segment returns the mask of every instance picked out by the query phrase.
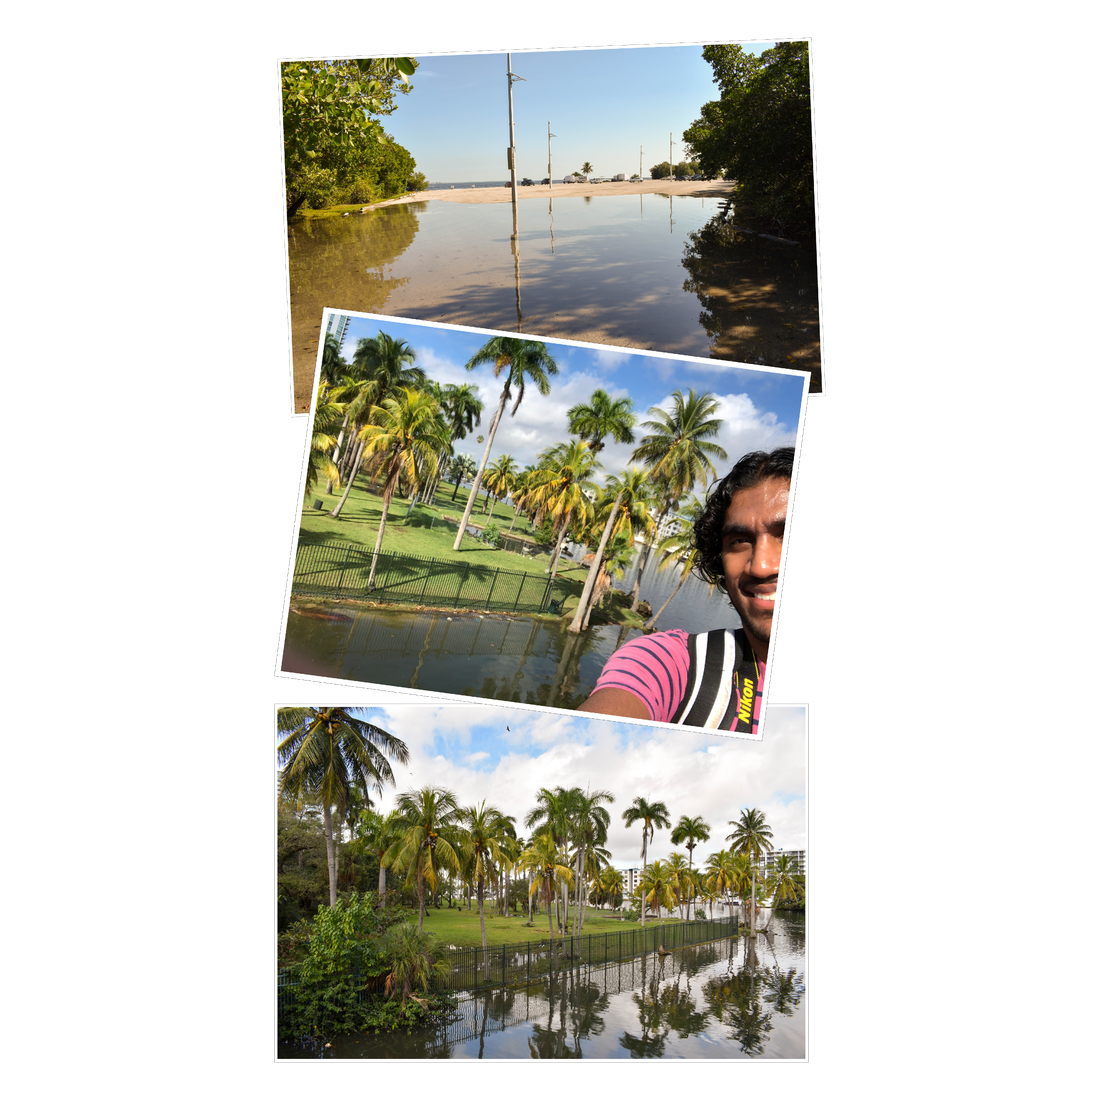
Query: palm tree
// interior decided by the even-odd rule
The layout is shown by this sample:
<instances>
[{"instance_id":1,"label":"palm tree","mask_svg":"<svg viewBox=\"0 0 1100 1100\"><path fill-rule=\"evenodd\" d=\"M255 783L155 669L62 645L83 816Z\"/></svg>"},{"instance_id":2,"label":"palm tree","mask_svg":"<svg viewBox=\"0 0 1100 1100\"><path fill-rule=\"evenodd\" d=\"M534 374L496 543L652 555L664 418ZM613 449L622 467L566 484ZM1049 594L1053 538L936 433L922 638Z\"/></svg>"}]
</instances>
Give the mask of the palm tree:
<instances>
[{"instance_id":1,"label":"palm tree","mask_svg":"<svg viewBox=\"0 0 1100 1100\"><path fill-rule=\"evenodd\" d=\"M586 160L582 166L581 174L587 176L594 171L594 167L590 162Z\"/></svg>"},{"instance_id":2,"label":"palm tree","mask_svg":"<svg viewBox=\"0 0 1100 1100\"><path fill-rule=\"evenodd\" d=\"M442 870L460 871L458 848L461 842L458 831L460 813L455 794L443 787L427 786L416 791L402 793L397 800L395 827L399 835L384 856L387 865L406 872L407 878L415 880L418 892L419 908L418 930L422 931L425 911L425 885L435 891Z\"/></svg>"},{"instance_id":3,"label":"palm tree","mask_svg":"<svg viewBox=\"0 0 1100 1100\"><path fill-rule=\"evenodd\" d=\"M642 821L642 838L641 857L643 861L643 874L646 864L648 841L654 837L656 828L668 828L670 824L668 808L663 801L649 802L640 796L636 796L633 802L622 814L622 819L628 828L637 821ZM642 922L643 928L645 923L645 906L642 910Z\"/></svg>"},{"instance_id":4,"label":"palm tree","mask_svg":"<svg viewBox=\"0 0 1100 1100\"><path fill-rule=\"evenodd\" d=\"M444 410L452 440L460 440L465 438L475 425L479 425L481 416L484 410L484 403L479 396L479 387L469 383L443 385L441 404Z\"/></svg>"},{"instance_id":5,"label":"palm tree","mask_svg":"<svg viewBox=\"0 0 1100 1100\"><path fill-rule=\"evenodd\" d=\"M587 891L584 887L590 854L597 854L606 841L611 819L609 813L602 803L613 803L616 797L608 790L584 791L575 787L570 793L572 823L577 850L576 861L576 914L574 926L576 932L580 932L584 922L584 903L587 897Z\"/></svg>"},{"instance_id":6,"label":"palm tree","mask_svg":"<svg viewBox=\"0 0 1100 1100\"><path fill-rule=\"evenodd\" d=\"M660 572L678 561L682 561L681 579L673 591L659 609L644 625L647 630L653 628L657 620L681 588L691 574L699 552L694 544L694 524L701 515L705 506L699 498L693 495L690 501L679 509L679 529L659 541L658 549L664 555L657 568Z\"/></svg>"},{"instance_id":7,"label":"palm tree","mask_svg":"<svg viewBox=\"0 0 1100 1100\"><path fill-rule=\"evenodd\" d=\"M341 354L341 344L334 334L330 333L325 335L320 374L320 383L332 386L336 385L339 381L349 370L349 364L343 358Z\"/></svg>"},{"instance_id":8,"label":"palm tree","mask_svg":"<svg viewBox=\"0 0 1100 1100\"><path fill-rule=\"evenodd\" d=\"M517 412L524 395L527 381L531 381L543 396L549 395L550 387L548 376L557 375L558 367L543 343L514 337L493 337L465 364L466 370L473 370L485 363L494 363L494 376L499 379L503 374L505 381L489 433L485 449L453 547L456 552L461 548L461 542L499 424L514 386L516 390L516 399L512 409L512 417Z\"/></svg>"},{"instance_id":9,"label":"palm tree","mask_svg":"<svg viewBox=\"0 0 1100 1100\"><path fill-rule=\"evenodd\" d=\"M496 807L487 806L484 799L479 806L467 808L461 812L463 827L462 849L467 869L475 884L483 951L487 977L489 970L489 963L484 912L484 895L486 882L495 881L501 859L501 845L511 832L514 836L514 819L507 817Z\"/></svg>"},{"instance_id":10,"label":"palm tree","mask_svg":"<svg viewBox=\"0 0 1100 1100\"><path fill-rule=\"evenodd\" d=\"M671 395L672 409L668 411L656 406L648 411L653 419L643 422L642 427L651 429L631 455L631 460L645 462L651 477L663 486L663 503L657 523L658 530L672 507L696 485L704 486L717 475L713 459L727 459L727 451L709 439L717 435L723 422L713 414L718 410L718 400L710 393L697 394L692 388L686 398L679 389ZM632 610L637 607L641 573L645 565L644 558L635 583Z\"/></svg>"},{"instance_id":11,"label":"palm tree","mask_svg":"<svg viewBox=\"0 0 1100 1100\"><path fill-rule=\"evenodd\" d=\"M422 386L426 379L423 370L412 366L416 353L405 341L393 338L380 330L376 337L359 340L353 360L354 379L334 392L333 397L346 403L348 417L354 434L359 425L369 420L373 408L381 403L394 388ZM339 518L363 458L362 444L357 449L348 449L345 455L349 462L349 471L345 491L334 509L328 515Z\"/></svg>"},{"instance_id":12,"label":"palm tree","mask_svg":"<svg viewBox=\"0 0 1100 1100\"><path fill-rule=\"evenodd\" d=\"M717 895L725 895L732 916L732 896L740 891L740 874L734 854L728 849L709 855L705 866L707 887Z\"/></svg>"},{"instance_id":13,"label":"palm tree","mask_svg":"<svg viewBox=\"0 0 1100 1100\"><path fill-rule=\"evenodd\" d=\"M371 423L364 427L360 434L366 455L384 455L388 458L379 525L367 589L373 586L390 505L400 476L404 475L414 495L419 486L421 467L433 474L436 467L436 452L446 436L446 427L441 418L438 406L429 394L402 387L373 410Z\"/></svg>"},{"instance_id":14,"label":"palm tree","mask_svg":"<svg viewBox=\"0 0 1100 1100\"><path fill-rule=\"evenodd\" d=\"M726 839L733 842L733 850L748 856L752 863L752 878L750 931L755 935L756 925L756 867L763 853L773 849L771 828L766 824L765 813L753 808L742 810L739 820L727 822L735 826L735 830Z\"/></svg>"},{"instance_id":15,"label":"palm tree","mask_svg":"<svg viewBox=\"0 0 1100 1100\"><path fill-rule=\"evenodd\" d=\"M572 824L573 797L570 791L558 786L552 790L541 787L536 796L537 807L528 812L524 820L525 828L534 829L533 836L548 834L552 839L556 848L565 848L571 838ZM563 930L568 919L567 898L565 911L559 919L559 928Z\"/></svg>"},{"instance_id":16,"label":"palm tree","mask_svg":"<svg viewBox=\"0 0 1100 1100\"><path fill-rule=\"evenodd\" d=\"M691 865L694 847L700 842L706 842L710 836L710 825L699 816L689 817L683 814L670 834L671 842L676 845L684 844L689 852L689 868Z\"/></svg>"},{"instance_id":17,"label":"palm tree","mask_svg":"<svg viewBox=\"0 0 1100 1100\"><path fill-rule=\"evenodd\" d=\"M800 875L797 862L793 857L784 853L776 856L767 885L768 892L773 895L773 907L782 901L797 901L805 897L805 887L799 880Z\"/></svg>"},{"instance_id":18,"label":"palm tree","mask_svg":"<svg viewBox=\"0 0 1100 1100\"><path fill-rule=\"evenodd\" d=\"M336 810L337 820L343 820L347 808L348 792L352 783L359 783L364 790L374 786L381 794L382 785L395 782L387 756L402 764L408 763L408 749L405 743L357 714L358 708L279 708L278 731L284 737L276 749L281 769L279 794L315 798L322 806L328 864L330 906L336 905L336 864L332 825L332 808Z\"/></svg>"},{"instance_id":19,"label":"palm tree","mask_svg":"<svg viewBox=\"0 0 1100 1100\"><path fill-rule=\"evenodd\" d=\"M464 454L458 454L450 462L449 472L454 481L454 488L452 496L452 503L456 500L458 489L463 481L472 479L477 471L477 462L471 457Z\"/></svg>"},{"instance_id":20,"label":"palm tree","mask_svg":"<svg viewBox=\"0 0 1100 1100\"><path fill-rule=\"evenodd\" d=\"M609 864L601 873L598 879L599 896L602 902L612 903L612 899L617 895L621 898L624 882L622 872Z\"/></svg>"},{"instance_id":21,"label":"palm tree","mask_svg":"<svg viewBox=\"0 0 1100 1100\"><path fill-rule=\"evenodd\" d=\"M304 496L308 496L319 477L322 475L339 486L339 471L329 453L337 446L337 439L332 433L345 415L345 404L331 400L329 393L329 387L322 382L318 388L315 414L313 419L310 451L308 455Z\"/></svg>"},{"instance_id":22,"label":"palm tree","mask_svg":"<svg viewBox=\"0 0 1100 1100\"><path fill-rule=\"evenodd\" d=\"M593 454L597 454L605 447L604 438L610 435L617 443L629 444L634 442L633 428L637 419L633 411L633 403L629 395L614 400L602 389L596 389L587 404L579 403L568 410L567 415L570 433L589 443Z\"/></svg>"},{"instance_id":23,"label":"palm tree","mask_svg":"<svg viewBox=\"0 0 1100 1100\"><path fill-rule=\"evenodd\" d=\"M572 883L573 876L550 832L546 831L533 836L520 858L519 865L530 872L531 877L530 896L541 890L547 908L550 938L552 943L554 937L553 920L553 900L555 883L559 883L566 887Z\"/></svg>"},{"instance_id":24,"label":"palm tree","mask_svg":"<svg viewBox=\"0 0 1100 1100\"><path fill-rule=\"evenodd\" d=\"M511 492L515 485L518 472L518 468L514 458L510 454L500 455L484 476L484 482L488 490L486 505L488 510L488 495L491 494L494 499L493 507L495 511L495 502L503 499ZM492 511L489 511L489 518L492 519Z\"/></svg>"},{"instance_id":25,"label":"palm tree","mask_svg":"<svg viewBox=\"0 0 1100 1100\"><path fill-rule=\"evenodd\" d=\"M370 813L364 818L360 830L360 837L368 846L373 855L378 859L379 866L378 887L379 905L383 910L386 906L386 898L387 884L386 880L387 870L384 858L385 853L397 837L395 823L397 816L396 811L391 811L384 816L377 813Z\"/></svg>"},{"instance_id":26,"label":"palm tree","mask_svg":"<svg viewBox=\"0 0 1100 1100\"><path fill-rule=\"evenodd\" d=\"M586 628L603 557L609 540L619 535L627 535L631 546L638 535L649 536L655 528L648 508L652 499L652 487L646 474L635 466L618 475L609 477L603 495L598 498L595 510L597 516L606 509L614 493L614 503L610 505L597 550L569 630L576 632Z\"/></svg>"},{"instance_id":27,"label":"palm tree","mask_svg":"<svg viewBox=\"0 0 1100 1100\"><path fill-rule=\"evenodd\" d=\"M439 947L435 943L433 936L416 927L409 921L404 921L390 928L383 937L382 949L390 961L391 969L384 986L387 997L392 998L400 991L403 1006L416 988L427 994L433 977L446 975L449 971L447 963L438 958Z\"/></svg>"},{"instance_id":28,"label":"palm tree","mask_svg":"<svg viewBox=\"0 0 1100 1100\"><path fill-rule=\"evenodd\" d=\"M540 517L549 516L559 531L548 571L552 580L555 575L565 536L576 514L587 513L591 506L587 493L596 493L596 486L590 477L598 464L587 443L583 441L571 440L550 448L538 456L538 468L527 482L525 497L537 508Z\"/></svg>"},{"instance_id":29,"label":"palm tree","mask_svg":"<svg viewBox=\"0 0 1100 1100\"><path fill-rule=\"evenodd\" d=\"M667 864L670 884L674 894L676 903L680 909L681 919L684 919L684 905L690 902L691 892L691 874L690 861L685 861L681 852L674 852L668 857Z\"/></svg>"},{"instance_id":30,"label":"palm tree","mask_svg":"<svg viewBox=\"0 0 1100 1100\"><path fill-rule=\"evenodd\" d=\"M676 902L671 871L667 862L656 859L652 864L644 868L638 886L637 891L642 901L642 923L644 928L646 910L651 906L656 908L661 930L661 943L664 947L662 909L672 909Z\"/></svg>"}]
</instances>

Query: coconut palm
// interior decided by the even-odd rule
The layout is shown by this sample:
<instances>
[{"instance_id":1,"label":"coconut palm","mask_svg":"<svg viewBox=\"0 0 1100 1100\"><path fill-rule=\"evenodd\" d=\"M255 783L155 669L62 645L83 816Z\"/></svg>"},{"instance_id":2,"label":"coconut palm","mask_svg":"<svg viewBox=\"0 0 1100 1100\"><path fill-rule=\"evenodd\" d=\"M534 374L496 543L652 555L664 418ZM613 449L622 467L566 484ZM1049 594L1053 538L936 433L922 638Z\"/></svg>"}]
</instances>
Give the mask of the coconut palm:
<instances>
[{"instance_id":1,"label":"coconut palm","mask_svg":"<svg viewBox=\"0 0 1100 1100\"><path fill-rule=\"evenodd\" d=\"M442 387L441 402L450 431L452 441L464 439L474 426L480 424L480 419L484 409L484 403L479 396L479 387L469 383L449 384Z\"/></svg>"},{"instance_id":2,"label":"coconut palm","mask_svg":"<svg viewBox=\"0 0 1100 1100\"><path fill-rule=\"evenodd\" d=\"M333 433L345 416L346 408L344 404L331 399L330 389L324 382L318 386L316 408L312 425L311 445L307 463L304 495L308 496L321 475L325 476L330 482L339 485L339 471L330 454L337 445L337 438Z\"/></svg>"},{"instance_id":3,"label":"coconut palm","mask_svg":"<svg viewBox=\"0 0 1100 1100\"><path fill-rule=\"evenodd\" d=\"M703 487L716 477L716 469L713 460L728 458L725 449L709 440L718 434L723 422L714 415L719 405L718 400L710 393L697 394L692 388L686 398L679 389L671 395L672 407L670 412L656 406L648 410L652 418L641 425L650 430L631 454L631 460L645 463L653 480L661 484L663 501L657 523L658 530L671 509L696 485ZM637 608L641 569L635 583L632 610Z\"/></svg>"},{"instance_id":4,"label":"coconut palm","mask_svg":"<svg viewBox=\"0 0 1100 1100\"><path fill-rule=\"evenodd\" d=\"M320 373L320 383L332 386L336 385L342 377L349 372L349 364L341 355L341 344L334 334L330 333L325 335Z\"/></svg>"},{"instance_id":5,"label":"coconut palm","mask_svg":"<svg viewBox=\"0 0 1100 1100\"><path fill-rule=\"evenodd\" d=\"M767 891L772 895L774 907L783 901L799 901L805 896L805 886L798 880L801 876L795 858L784 853L776 856L767 883Z\"/></svg>"},{"instance_id":6,"label":"coconut palm","mask_svg":"<svg viewBox=\"0 0 1100 1100\"><path fill-rule=\"evenodd\" d=\"M609 864L601 873L598 879L598 895L602 903L606 902L613 905L614 896L622 896L624 881L622 872Z\"/></svg>"},{"instance_id":7,"label":"coconut palm","mask_svg":"<svg viewBox=\"0 0 1100 1100\"><path fill-rule=\"evenodd\" d=\"M345 403L353 435L357 433L359 426L368 421L372 411L394 388L421 386L426 382L423 370L413 366L416 352L405 341L393 338L380 330L377 337L360 339L351 365L353 377L333 392L333 398ZM344 493L329 515L338 518L349 495L363 458L363 445L356 448L348 447L345 453L348 474Z\"/></svg>"},{"instance_id":8,"label":"coconut palm","mask_svg":"<svg viewBox=\"0 0 1100 1100\"><path fill-rule=\"evenodd\" d=\"M446 436L446 428L434 399L428 394L407 388L400 388L392 395L387 397L373 410L371 420L360 433L366 456L383 455L386 459L386 472L379 525L367 588L373 587L390 505L400 476L404 476L414 494L419 486L422 469L434 474L436 466L436 452Z\"/></svg>"},{"instance_id":9,"label":"coconut palm","mask_svg":"<svg viewBox=\"0 0 1100 1100\"><path fill-rule=\"evenodd\" d=\"M570 843L573 828L572 817L574 802L572 792L558 786L552 790L541 787L536 796L537 806L529 811L524 820L525 827L533 830L533 836L544 834L550 835L558 849L564 849ZM559 919L559 929L563 930L568 918L568 903L563 891L564 910Z\"/></svg>"},{"instance_id":10,"label":"coconut palm","mask_svg":"<svg viewBox=\"0 0 1100 1100\"><path fill-rule=\"evenodd\" d=\"M656 860L642 871L636 892L642 901L642 921L643 927L645 914L648 908L652 907L656 908L661 930L661 943L664 947L663 930L663 909L672 909L676 903L672 874L666 861Z\"/></svg>"},{"instance_id":11,"label":"coconut palm","mask_svg":"<svg viewBox=\"0 0 1100 1100\"><path fill-rule=\"evenodd\" d=\"M649 841L654 837L656 828L668 828L670 824L668 808L663 801L650 802L640 796L636 796L633 802L622 814L622 819L627 827L639 821L642 823L642 836L641 857L643 861L643 873L645 868ZM642 922L643 928L645 923L645 906L642 910Z\"/></svg>"},{"instance_id":12,"label":"coconut palm","mask_svg":"<svg viewBox=\"0 0 1100 1100\"><path fill-rule=\"evenodd\" d=\"M484 483L487 489L486 510L489 506L489 494L493 497L493 510L495 510L495 502L503 499L511 492L515 485L518 472L518 467L512 455L505 454L500 456L486 472L484 478ZM489 510L489 518L492 519L492 510Z\"/></svg>"},{"instance_id":13,"label":"coconut palm","mask_svg":"<svg viewBox=\"0 0 1100 1100\"><path fill-rule=\"evenodd\" d=\"M504 410L515 388L516 398L511 412L514 417L523 399L527 382L532 382L543 396L549 395L550 387L549 376L557 375L558 367L543 343L516 337L493 337L464 365L468 371L486 363L494 364L494 376L499 379L503 375L504 383L496 412L493 418L484 452L456 538L453 548L457 552L461 547L461 539L468 523L472 508Z\"/></svg>"},{"instance_id":14,"label":"coconut palm","mask_svg":"<svg viewBox=\"0 0 1100 1100\"><path fill-rule=\"evenodd\" d=\"M680 852L673 852L666 861L669 875L669 879L674 895L676 903L680 909L681 919L684 919L684 906L690 904L690 899L693 894L690 863Z\"/></svg>"},{"instance_id":15,"label":"coconut palm","mask_svg":"<svg viewBox=\"0 0 1100 1100\"><path fill-rule=\"evenodd\" d=\"M633 428L638 417L633 413L633 401L627 396L613 400L603 389L596 389L587 403L579 403L568 410L567 415L570 433L589 443L593 454L598 454L605 446L604 439L609 436L618 443L629 444L634 442Z\"/></svg>"},{"instance_id":16,"label":"coconut palm","mask_svg":"<svg viewBox=\"0 0 1100 1100\"><path fill-rule=\"evenodd\" d=\"M574 841L577 848L575 865L576 871L576 915L574 926L576 932L580 932L584 922L584 903L587 896L585 884L590 858L595 856L598 864L599 853L606 842L611 820L609 812L603 804L614 802L615 796L609 791L574 788L570 793L570 811L572 820Z\"/></svg>"},{"instance_id":17,"label":"coconut palm","mask_svg":"<svg viewBox=\"0 0 1100 1100\"><path fill-rule=\"evenodd\" d=\"M597 485L590 479L598 464L587 442L571 440L548 448L537 457L538 468L527 480L525 496L537 510L539 521L549 516L558 533L549 568L551 579L555 576L561 549L567 532L575 516L589 515L591 506L588 494L595 494Z\"/></svg>"},{"instance_id":18,"label":"coconut palm","mask_svg":"<svg viewBox=\"0 0 1100 1100\"><path fill-rule=\"evenodd\" d=\"M766 823L764 813L754 808L742 810L739 820L727 822L736 828L726 839L731 842L734 851L747 855L752 863L752 875L750 931L755 934L756 926L756 866L764 852L773 850L772 830Z\"/></svg>"},{"instance_id":19,"label":"coconut palm","mask_svg":"<svg viewBox=\"0 0 1100 1100\"><path fill-rule=\"evenodd\" d=\"M699 816L689 817L683 814L670 834L671 842L676 845L684 844L689 853L689 868L691 865L694 847L700 842L706 842L710 836L710 825Z\"/></svg>"},{"instance_id":20,"label":"coconut palm","mask_svg":"<svg viewBox=\"0 0 1100 1100\"><path fill-rule=\"evenodd\" d=\"M705 880L707 887L717 895L726 897L729 908L732 914L733 896L741 891L741 876L734 853L728 850L723 850L709 855L705 865Z\"/></svg>"},{"instance_id":21,"label":"coconut palm","mask_svg":"<svg viewBox=\"0 0 1100 1100\"><path fill-rule=\"evenodd\" d=\"M454 482L454 489L452 495L452 503L456 500L458 489L463 481L472 479L477 471L477 463L472 457L464 454L459 454L452 459L449 466L449 473Z\"/></svg>"},{"instance_id":22,"label":"coconut palm","mask_svg":"<svg viewBox=\"0 0 1100 1100\"><path fill-rule=\"evenodd\" d=\"M442 871L459 872L461 866L458 852L461 842L459 830L460 811L455 795L444 787L427 786L415 791L402 793L397 800L395 828L399 835L384 856L387 865L406 873L407 879L416 881L419 904L418 930L422 930L425 911L425 886L435 891Z\"/></svg>"},{"instance_id":23,"label":"coconut palm","mask_svg":"<svg viewBox=\"0 0 1100 1100\"><path fill-rule=\"evenodd\" d=\"M501 859L501 844L510 834L514 836L514 819L506 816L496 807L486 805L484 799L479 806L467 808L460 812L463 826L462 852L466 869L475 884L483 950L487 977L489 965L484 910L485 885L496 880Z\"/></svg>"},{"instance_id":24,"label":"coconut palm","mask_svg":"<svg viewBox=\"0 0 1100 1100\"><path fill-rule=\"evenodd\" d=\"M664 555L658 566L658 570L662 571L678 561L682 563L681 578L676 587L659 609L644 625L647 630L653 628L657 620L681 588L691 574L699 552L694 544L694 524L702 513L705 505L698 497L693 495L690 501L679 509L679 529L659 541L658 550Z\"/></svg>"},{"instance_id":25,"label":"coconut palm","mask_svg":"<svg viewBox=\"0 0 1100 1100\"><path fill-rule=\"evenodd\" d=\"M540 891L547 907L550 939L553 940L553 900L555 884L561 884L563 888L572 884L573 876L560 849L554 840L551 832L547 830L533 836L520 858L519 865L530 873L531 883L529 894L533 897Z\"/></svg>"},{"instance_id":26,"label":"coconut palm","mask_svg":"<svg viewBox=\"0 0 1100 1100\"><path fill-rule=\"evenodd\" d=\"M590 162L586 160L582 166L581 174L587 176L591 174L594 170L593 166Z\"/></svg>"},{"instance_id":27,"label":"coconut palm","mask_svg":"<svg viewBox=\"0 0 1100 1100\"><path fill-rule=\"evenodd\" d=\"M388 757L404 765L408 759L408 748L404 742L363 718L358 708L279 708L278 730L283 737L276 750L281 767L280 794L317 800L322 807L328 864L330 905L335 907L337 884L335 850L333 838L333 808L340 822L346 813L350 785L357 783L365 790L374 787L380 794L384 784L392 784L394 780Z\"/></svg>"}]
</instances>

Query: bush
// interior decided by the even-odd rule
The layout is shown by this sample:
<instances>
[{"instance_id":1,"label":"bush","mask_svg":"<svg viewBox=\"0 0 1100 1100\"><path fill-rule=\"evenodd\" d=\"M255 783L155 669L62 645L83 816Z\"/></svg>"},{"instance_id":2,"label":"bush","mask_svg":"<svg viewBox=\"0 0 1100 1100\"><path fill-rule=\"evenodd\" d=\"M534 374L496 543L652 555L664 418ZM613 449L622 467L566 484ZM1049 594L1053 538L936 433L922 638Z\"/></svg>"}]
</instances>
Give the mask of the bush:
<instances>
[{"instance_id":1,"label":"bush","mask_svg":"<svg viewBox=\"0 0 1100 1100\"><path fill-rule=\"evenodd\" d=\"M494 521L489 523L484 529L482 536L482 541L487 544L495 547L499 541L501 532L498 524Z\"/></svg>"}]
</instances>

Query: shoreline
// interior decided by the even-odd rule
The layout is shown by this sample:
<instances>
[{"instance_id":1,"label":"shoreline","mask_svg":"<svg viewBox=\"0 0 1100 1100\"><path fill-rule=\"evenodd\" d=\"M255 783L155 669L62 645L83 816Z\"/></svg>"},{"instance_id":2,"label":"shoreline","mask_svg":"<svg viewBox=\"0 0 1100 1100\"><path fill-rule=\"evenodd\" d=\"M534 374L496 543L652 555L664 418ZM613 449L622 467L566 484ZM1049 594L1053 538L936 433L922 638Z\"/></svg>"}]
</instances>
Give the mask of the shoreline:
<instances>
[{"instance_id":1,"label":"shoreline","mask_svg":"<svg viewBox=\"0 0 1100 1100\"><path fill-rule=\"evenodd\" d=\"M622 181L597 184L591 183L518 186L517 191L518 199L585 197L595 195L630 195L659 194L692 197L721 197L733 195L735 184L730 181L671 181L665 180ZM410 193L363 207L367 211L393 205L434 200L474 204L511 202L511 186L479 188L472 186L458 187Z\"/></svg>"}]
</instances>

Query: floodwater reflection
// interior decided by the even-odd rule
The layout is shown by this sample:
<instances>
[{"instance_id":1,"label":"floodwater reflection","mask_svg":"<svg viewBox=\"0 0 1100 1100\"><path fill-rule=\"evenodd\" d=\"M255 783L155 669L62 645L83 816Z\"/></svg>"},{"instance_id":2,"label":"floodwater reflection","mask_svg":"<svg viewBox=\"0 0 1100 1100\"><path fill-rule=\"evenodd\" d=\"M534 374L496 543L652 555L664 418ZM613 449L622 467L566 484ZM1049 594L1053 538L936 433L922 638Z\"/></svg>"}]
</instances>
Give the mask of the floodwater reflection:
<instances>
[{"instance_id":1,"label":"floodwater reflection","mask_svg":"<svg viewBox=\"0 0 1100 1100\"><path fill-rule=\"evenodd\" d=\"M753 255L743 248L732 265L728 256L689 265L694 250L713 254L712 241L693 239L719 215L721 198L652 193L641 195L559 198L548 208L533 202L524 205L517 231L511 203L472 204L424 201L385 207L346 217L297 222L288 228L292 329L296 380L306 378L306 408L319 344L322 309L328 307L595 342L811 370L816 337L816 257L811 249L799 249L803 295L793 297L802 312L793 324L806 329L806 354L793 355L789 343L759 339L755 325L789 307L786 286L777 282L767 243L757 241ZM715 339L708 298L750 302L756 312L722 328L722 339ZM770 246L784 255L779 264L790 262L791 245Z\"/></svg>"},{"instance_id":2,"label":"floodwater reflection","mask_svg":"<svg viewBox=\"0 0 1100 1100\"><path fill-rule=\"evenodd\" d=\"M389 1058L728 1058L803 1058L805 1054L805 990L804 914L776 914L767 933L679 949L664 958L651 955L609 965L566 967L540 983L462 995L447 1021L407 1033L363 1034L331 1039L331 1046L285 1043L280 1051L282 1057Z\"/></svg>"}]
</instances>

